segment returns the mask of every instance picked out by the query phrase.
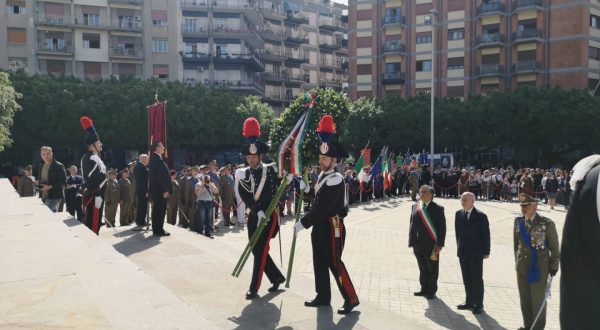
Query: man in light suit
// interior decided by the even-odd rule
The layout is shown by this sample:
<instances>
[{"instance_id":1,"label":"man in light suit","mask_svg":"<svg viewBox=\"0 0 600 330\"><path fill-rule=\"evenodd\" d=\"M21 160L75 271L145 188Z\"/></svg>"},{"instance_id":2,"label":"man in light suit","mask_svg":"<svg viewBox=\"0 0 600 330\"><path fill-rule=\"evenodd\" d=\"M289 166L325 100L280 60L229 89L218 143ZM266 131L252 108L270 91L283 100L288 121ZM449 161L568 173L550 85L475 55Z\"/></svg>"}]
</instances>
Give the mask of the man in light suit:
<instances>
[{"instance_id":1,"label":"man in light suit","mask_svg":"<svg viewBox=\"0 0 600 330\"><path fill-rule=\"evenodd\" d=\"M459 259L466 295L466 303L456 306L460 310L472 309L473 314L480 314L483 309L484 283L483 278L483 259L488 259L490 252L490 239L489 222L487 216L482 212L474 207L475 195L470 192L464 192L461 196L461 201L462 209L457 211L455 215L455 228L457 244L457 255Z\"/></svg>"}]
</instances>

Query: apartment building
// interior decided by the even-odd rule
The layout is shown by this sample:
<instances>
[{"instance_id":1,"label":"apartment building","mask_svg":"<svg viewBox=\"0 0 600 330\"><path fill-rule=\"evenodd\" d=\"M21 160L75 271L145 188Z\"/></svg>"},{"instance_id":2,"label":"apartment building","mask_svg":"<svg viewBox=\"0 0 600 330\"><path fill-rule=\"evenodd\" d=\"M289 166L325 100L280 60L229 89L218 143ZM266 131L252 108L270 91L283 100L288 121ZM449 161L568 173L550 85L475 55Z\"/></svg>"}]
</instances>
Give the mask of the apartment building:
<instances>
[{"instance_id":1,"label":"apartment building","mask_svg":"<svg viewBox=\"0 0 600 330\"><path fill-rule=\"evenodd\" d=\"M349 20L351 28L349 32L349 93L350 98L367 97L383 97L389 95L411 96L431 90L432 66L435 71L435 94L440 96L463 97L488 93L494 90L504 91L513 89L521 85L552 86L593 90L597 87L600 75L600 1L538 0L380 0L372 1L349 0ZM436 11L434 29L432 29L432 11ZM431 58L433 42L435 43L435 58Z\"/></svg>"},{"instance_id":2,"label":"apartment building","mask_svg":"<svg viewBox=\"0 0 600 330\"><path fill-rule=\"evenodd\" d=\"M243 93L259 95L279 111L304 90L319 87L341 90L347 80L347 25L346 6L322 0L266 0L262 1L244 0L36 0L0 0L0 68L13 70L24 69L30 74L72 75L82 79L134 76L144 78L157 77L164 80L179 80L189 84L202 84L218 88L226 88Z\"/></svg>"}]
</instances>

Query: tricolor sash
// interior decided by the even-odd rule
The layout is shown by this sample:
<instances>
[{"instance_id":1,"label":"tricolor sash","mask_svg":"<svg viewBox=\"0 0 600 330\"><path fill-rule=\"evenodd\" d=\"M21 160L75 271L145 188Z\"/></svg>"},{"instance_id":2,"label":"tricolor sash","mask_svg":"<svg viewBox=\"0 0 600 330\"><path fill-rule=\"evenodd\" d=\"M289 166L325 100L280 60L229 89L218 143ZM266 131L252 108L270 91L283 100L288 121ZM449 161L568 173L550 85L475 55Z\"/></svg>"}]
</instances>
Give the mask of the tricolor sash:
<instances>
[{"instance_id":1,"label":"tricolor sash","mask_svg":"<svg viewBox=\"0 0 600 330\"><path fill-rule=\"evenodd\" d=\"M426 209L426 208L423 207L422 202L418 202L420 203L417 203L416 208L418 214L423 224L427 230L434 243L438 242L437 241L437 231L433 222Z\"/></svg>"}]
</instances>

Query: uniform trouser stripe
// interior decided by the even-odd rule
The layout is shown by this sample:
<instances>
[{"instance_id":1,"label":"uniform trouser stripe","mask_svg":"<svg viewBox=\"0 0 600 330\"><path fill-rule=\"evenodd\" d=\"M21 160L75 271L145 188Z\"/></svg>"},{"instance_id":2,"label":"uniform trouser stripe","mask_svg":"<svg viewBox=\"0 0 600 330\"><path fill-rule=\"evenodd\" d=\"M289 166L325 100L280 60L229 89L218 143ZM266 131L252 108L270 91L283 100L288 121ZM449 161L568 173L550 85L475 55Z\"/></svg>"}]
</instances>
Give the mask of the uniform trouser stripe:
<instances>
[{"instance_id":1,"label":"uniform trouser stripe","mask_svg":"<svg viewBox=\"0 0 600 330\"><path fill-rule=\"evenodd\" d=\"M276 227L273 217L272 218L269 224L270 224L268 235L265 242L261 257L260 262L259 272L257 276L257 282L256 289L257 291L260 287L262 279L262 276L264 272L266 261L270 247L270 240L273 234Z\"/></svg>"},{"instance_id":2,"label":"uniform trouser stripe","mask_svg":"<svg viewBox=\"0 0 600 330\"><path fill-rule=\"evenodd\" d=\"M341 254L343 250L343 241L344 227L342 223L340 223L340 238L335 238L335 228L332 224L330 227L331 231L331 235L332 249L331 247L333 265L332 270L335 270L334 277L340 290L345 299L349 301L352 305L356 305L358 302L358 298L355 289L344 264L341 260ZM338 243L339 245L339 253L338 250Z\"/></svg>"}]
</instances>

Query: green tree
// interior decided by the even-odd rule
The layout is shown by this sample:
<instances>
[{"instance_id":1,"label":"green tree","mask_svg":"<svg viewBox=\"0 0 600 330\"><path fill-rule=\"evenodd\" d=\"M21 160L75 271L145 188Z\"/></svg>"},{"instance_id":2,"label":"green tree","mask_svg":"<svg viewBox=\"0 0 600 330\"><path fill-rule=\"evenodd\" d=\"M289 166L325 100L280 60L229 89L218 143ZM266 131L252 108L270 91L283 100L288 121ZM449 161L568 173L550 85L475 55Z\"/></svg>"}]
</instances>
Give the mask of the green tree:
<instances>
[{"instance_id":1,"label":"green tree","mask_svg":"<svg viewBox=\"0 0 600 330\"><path fill-rule=\"evenodd\" d=\"M11 138L11 127L13 124L13 118L16 112L21 110L21 106L17 103L17 99L21 98L21 94L17 93L9 80L8 74L0 71L0 153L8 146L10 146L13 141Z\"/></svg>"},{"instance_id":2,"label":"green tree","mask_svg":"<svg viewBox=\"0 0 600 330\"><path fill-rule=\"evenodd\" d=\"M246 96L236 108L236 112L239 117L239 120L243 122L246 118L251 117L257 118L261 125L261 139L265 141L269 140L275 118L275 114L272 108L267 104L261 101L261 99L257 96ZM242 125L241 125L237 129L241 140Z\"/></svg>"}]
</instances>

